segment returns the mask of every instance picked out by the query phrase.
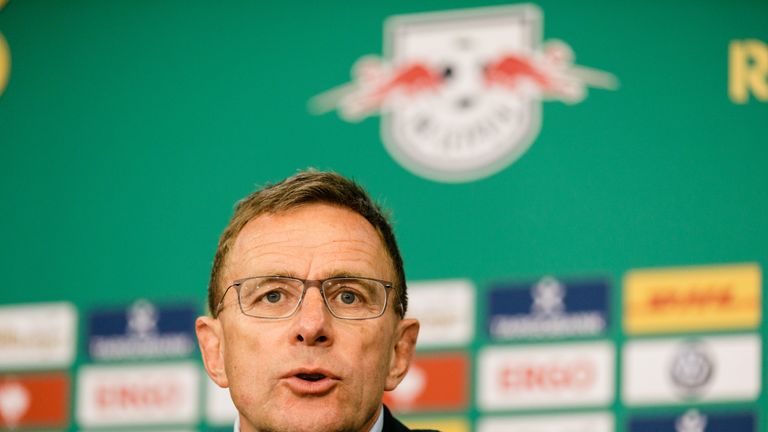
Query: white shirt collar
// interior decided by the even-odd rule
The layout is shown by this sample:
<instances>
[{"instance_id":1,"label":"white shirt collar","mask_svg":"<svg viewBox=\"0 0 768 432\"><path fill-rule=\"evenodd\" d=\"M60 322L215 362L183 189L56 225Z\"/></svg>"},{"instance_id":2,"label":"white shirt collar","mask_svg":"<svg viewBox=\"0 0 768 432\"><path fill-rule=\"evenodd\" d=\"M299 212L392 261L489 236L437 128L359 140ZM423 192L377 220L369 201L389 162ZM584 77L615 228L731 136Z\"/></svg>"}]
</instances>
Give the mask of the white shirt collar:
<instances>
[{"instance_id":1,"label":"white shirt collar","mask_svg":"<svg viewBox=\"0 0 768 432\"><path fill-rule=\"evenodd\" d=\"M378 418L369 432L383 432L383 404L379 411ZM235 419L234 427L233 428L233 432L240 432L240 428L239 415Z\"/></svg>"},{"instance_id":2,"label":"white shirt collar","mask_svg":"<svg viewBox=\"0 0 768 432\"><path fill-rule=\"evenodd\" d=\"M378 417L376 421L370 431L371 432L382 432L383 430L383 425L384 421L383 416L384 415L383 410L383 404L380 408Z\"/></svg>"}]
</instances>

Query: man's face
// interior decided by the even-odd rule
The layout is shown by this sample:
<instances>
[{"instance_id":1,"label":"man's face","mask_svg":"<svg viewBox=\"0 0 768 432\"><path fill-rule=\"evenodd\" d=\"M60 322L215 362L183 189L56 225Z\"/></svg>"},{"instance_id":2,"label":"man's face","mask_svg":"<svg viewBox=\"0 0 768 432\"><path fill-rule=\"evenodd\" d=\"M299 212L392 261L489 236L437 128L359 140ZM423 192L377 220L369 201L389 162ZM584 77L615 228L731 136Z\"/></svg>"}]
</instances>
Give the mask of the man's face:
<instances>
[{"instance_id":1,"label":"man's face","mask_svg":"<svg viewBox=\"0 0 768 432\"><path fill-rule=\"evenodd\" d=\"M200 317L197 323L197 330L206 369L213 380L222 387L229 387L234 402L240 413L241 431L367 431L376 419L383 391L394 389L407 372L418 332L418 322L408 319L400 320L393 309L394 293L389 293L388 305L383 317L366 320L344 320L333 317L325 306L320 291L314 287L308 289L299 310L289 319L269 320L246 316L239 310L235 289L229 290L218 318ZM226 286L234 280L254 276L280 275L315 280L338 276L357 276L394 281L395 275L391 261L376 230L361 216L349 210L325 204L312 204L280 213L262 215L249 222L238 235L225 265L223 280Z\"/></svg>"}]
</instances>

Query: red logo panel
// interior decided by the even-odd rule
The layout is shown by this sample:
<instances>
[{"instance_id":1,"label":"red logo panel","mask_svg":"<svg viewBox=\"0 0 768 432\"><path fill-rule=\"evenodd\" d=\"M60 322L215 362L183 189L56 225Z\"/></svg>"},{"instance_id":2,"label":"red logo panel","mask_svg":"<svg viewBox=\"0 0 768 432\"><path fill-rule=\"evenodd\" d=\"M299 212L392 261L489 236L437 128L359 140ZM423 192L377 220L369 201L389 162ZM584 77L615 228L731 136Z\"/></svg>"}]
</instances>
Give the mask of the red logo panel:
<instances>
[{"instance_id":1,"label":"red logo panel","mask_svg":"<svg viewBox=\"0 0 768 432\"><path fill-rule=\"evenodd\" d=\"M406 377L394 391L385 393L384 398L384 403L393 410L401 412L410 411L422 411L461 410L466 408L469 383L469 359L464 353L447 353L449 354L417 356L414 360Z\"/></svg>"},{"instance_id":2,"label":"red logo panel","mask_svg":"<svg viewBox=\"0 0 768 432\"><path fill-rule=\"evenodd\" d=\"M12 429L20 427L64 427L68 425L70 382L68 375L62 373L14 375L0 376L0 429Z\"/></svg>"}]
</instances>

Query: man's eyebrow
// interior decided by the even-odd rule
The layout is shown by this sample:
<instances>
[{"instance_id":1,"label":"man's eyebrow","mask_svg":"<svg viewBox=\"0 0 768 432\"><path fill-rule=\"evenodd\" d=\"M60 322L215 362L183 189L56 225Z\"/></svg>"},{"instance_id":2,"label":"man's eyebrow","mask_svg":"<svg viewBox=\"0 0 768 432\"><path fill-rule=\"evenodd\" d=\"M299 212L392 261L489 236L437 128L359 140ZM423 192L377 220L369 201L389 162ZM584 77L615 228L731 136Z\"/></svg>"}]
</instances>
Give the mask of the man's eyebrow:
<instances>
[{"instance_id":1,"label":"man's eyebrow","mask_svg":"<svg viewBox=\"0 0 768 432\"><path fill-rule=\"evenodd\" d=\"M345 277L373 277L356 271L351 271L348 269L335 269L331 271L323 273L321 280L322 279ZM285 269L281 270L273 271L263 271L258 274L251 275L252 277L261 276L273 276L288 277L298 279L302 279L304 278L296 273L296 272Z\"/></svg>"},{"instance_id":2,"label":"man's eyebrow","mask_svg":"<svg viewBox=\"0 0 768 432\"><path fill-rule=\"evenodd\" d=\"M275 271L262 271L257 274L252 275L255 276L263 276L282 277L299 278L295 272L286 269Z\"/></svg>"},{"instance_id":3,"label":"man's eyebrow","mask_svg":"<svg viewBox=\"0 0 768 432\"><path fill-rule=\"evenodd\" d=\"M325 279L329 278L350 277L374 277L372 276L363 274L360 272L351 271L347 269L336 269L324 274Z\"/></svg>"}]
</instances>

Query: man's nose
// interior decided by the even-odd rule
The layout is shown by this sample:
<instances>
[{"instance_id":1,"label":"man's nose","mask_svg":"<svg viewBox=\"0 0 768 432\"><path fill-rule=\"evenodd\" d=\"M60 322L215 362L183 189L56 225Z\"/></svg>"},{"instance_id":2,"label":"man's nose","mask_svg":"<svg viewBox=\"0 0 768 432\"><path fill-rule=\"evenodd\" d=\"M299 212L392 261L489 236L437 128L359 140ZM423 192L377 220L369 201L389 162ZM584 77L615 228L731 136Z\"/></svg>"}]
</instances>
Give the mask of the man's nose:
<instances>
[{"instance_id":1,"label":"man's nose","mask_svg":"<svg viewBox=\"0 0 768 432\"><path fill-rule=\"evenodd\" d=\"M295 318L295 337L297 342L309 345L328 344L331 340L331 332L330 325L332 319L323 299L320 289L313 289L309 287L306 292Z\"/></svg>"}]
</instances>

